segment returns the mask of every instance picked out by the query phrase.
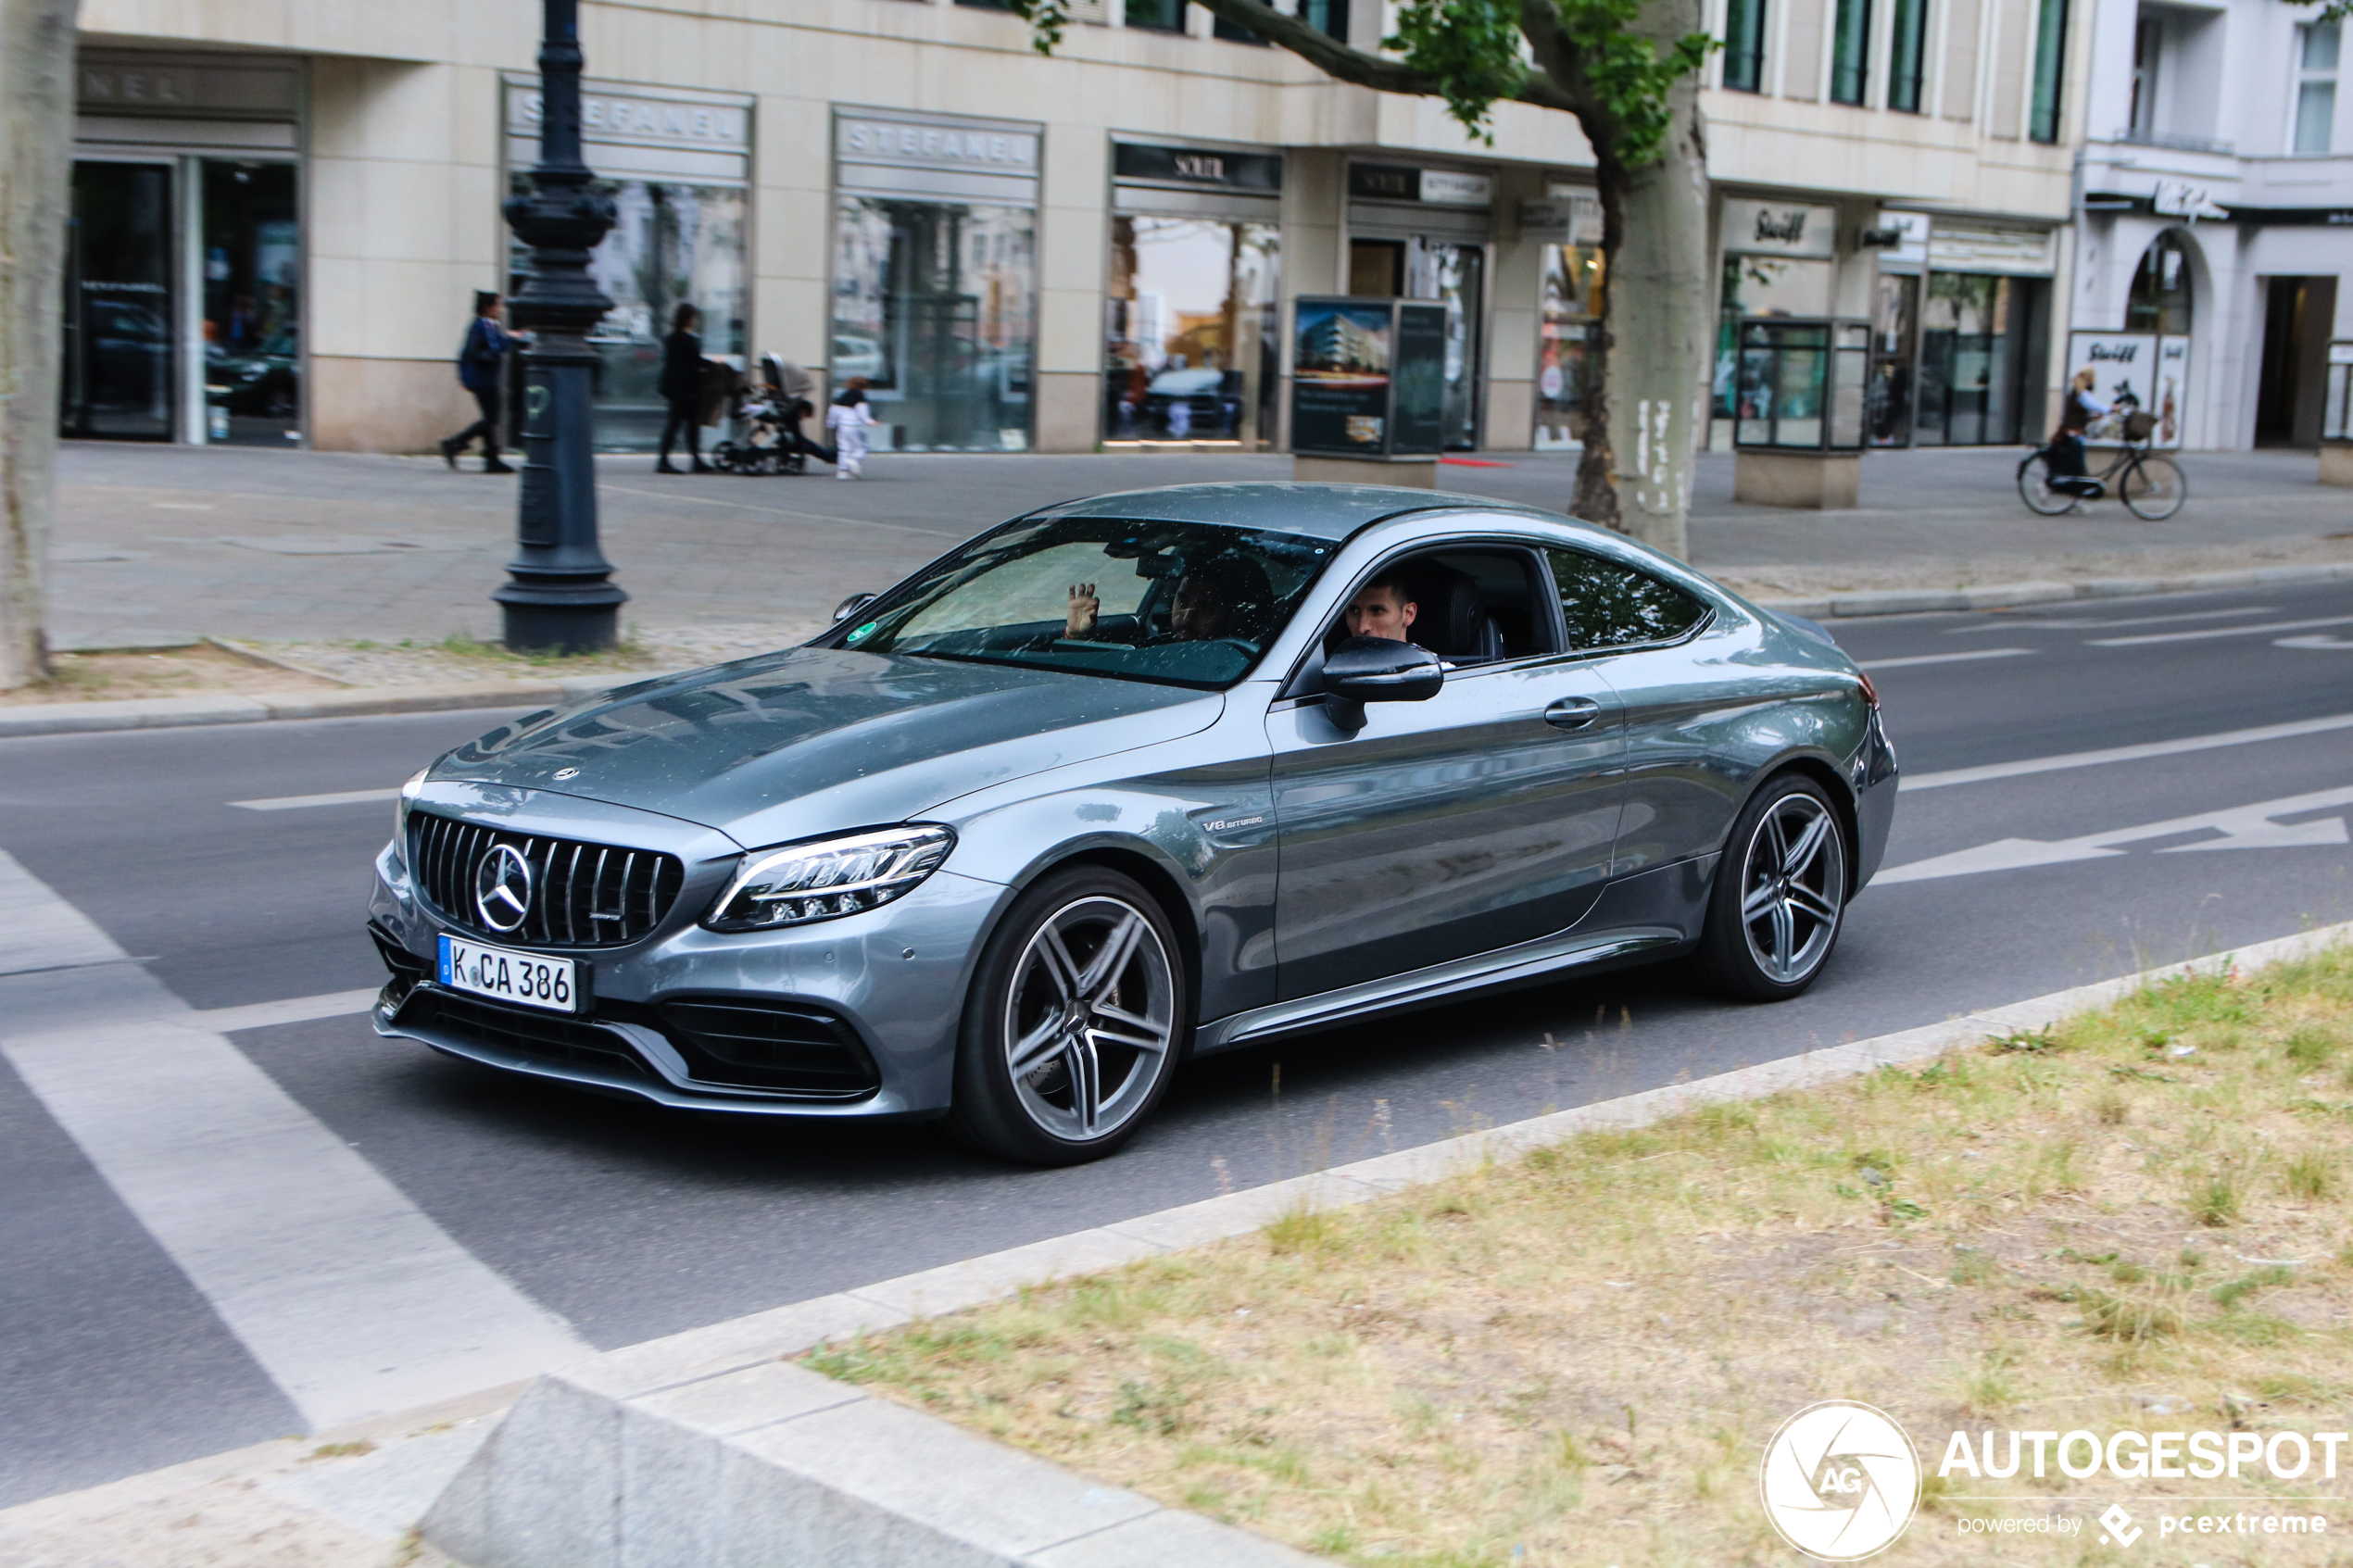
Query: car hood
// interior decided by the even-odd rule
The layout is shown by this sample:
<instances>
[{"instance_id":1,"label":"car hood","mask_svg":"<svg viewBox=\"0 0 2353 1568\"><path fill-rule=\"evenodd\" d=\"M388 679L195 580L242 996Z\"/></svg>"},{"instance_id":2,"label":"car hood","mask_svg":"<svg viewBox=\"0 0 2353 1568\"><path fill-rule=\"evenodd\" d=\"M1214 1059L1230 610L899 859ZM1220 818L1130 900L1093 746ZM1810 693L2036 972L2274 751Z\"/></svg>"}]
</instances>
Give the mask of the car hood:
<instances>
[{"instance_id":1,"label":"car hood","mask_svg":"<svg viewBox=\"0 0 2353 1568\"><path fill-rule=\"evenodd\" d=\"M803 647L637 684L497 730L446 755L430 776L550 791L647 809L721 830L749 847L916 817L946 801L996 783L1195 733L1214 721L1224 704L1217 694L1012 667Z\"/></svg>"}]
</instances>

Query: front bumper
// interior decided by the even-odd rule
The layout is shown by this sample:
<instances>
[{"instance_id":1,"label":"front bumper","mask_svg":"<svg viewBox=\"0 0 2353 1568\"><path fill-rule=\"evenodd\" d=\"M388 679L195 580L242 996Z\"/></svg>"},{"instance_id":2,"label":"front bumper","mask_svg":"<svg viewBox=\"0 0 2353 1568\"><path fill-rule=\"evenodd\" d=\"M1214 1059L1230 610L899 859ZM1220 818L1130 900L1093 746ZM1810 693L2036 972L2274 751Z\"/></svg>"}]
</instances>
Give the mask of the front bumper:
<instances>
[{"instance_id":1,"label":"front bumper","mask_svg":"<svg viewBox=\"0 0 2353 1568\"><path fill-rule=\"evenodd\" d=\"M1008 888L941 870L902 898L864 913L769 933L717 935L695 923L714 891L694 875L670 917L643 941L616 948L549 949L582 964L585 1009L576 1015L515 1007L445 988L432 979L440 935L481 939L442 919L421 899L392 846L378 857L369 925L393 975L371 1013L375 1031L493 1068L683 1109L808 1118L914 1118L938 1114L950 1105L955 1047L971 965Z\"/></svg>"}]
</instances>

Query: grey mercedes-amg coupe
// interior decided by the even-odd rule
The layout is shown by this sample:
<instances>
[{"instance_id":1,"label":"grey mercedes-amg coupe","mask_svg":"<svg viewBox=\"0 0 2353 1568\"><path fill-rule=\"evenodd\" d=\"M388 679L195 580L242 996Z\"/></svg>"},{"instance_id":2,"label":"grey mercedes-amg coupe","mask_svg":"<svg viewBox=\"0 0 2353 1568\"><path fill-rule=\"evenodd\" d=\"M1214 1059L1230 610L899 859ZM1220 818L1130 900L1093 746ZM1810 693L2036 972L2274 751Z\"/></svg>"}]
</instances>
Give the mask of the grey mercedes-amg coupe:
<instances>
[{"instance_id":1,"label":"grey mercedes-amg coupe","mask_svg":"<svg viewBox=\"0 0 2353 1568\"><path fill-rule=\"evenodd\" d=\"M394 838L378 858L369 926L393 974L373 1014L377 1031L499 1069L683 1108L796 1117L941 1118L965 1141L1018 1160L1061 1164L1106 1155L1144 1125L1183 1059L1492 988L1675 958L1718 992L1764 1001L1801 993L1828 962L1850 900L1881 859L1896 792L1896 764L1869 682L1818 626L1761 608L1625 537L1554 514L1422 490L1232 483L1117 494L1045 508L986 532L882 594L848 602L833 628L801 646L633 685L516 721L440 758L404 786Z\"/></svg>"}]
</instances>

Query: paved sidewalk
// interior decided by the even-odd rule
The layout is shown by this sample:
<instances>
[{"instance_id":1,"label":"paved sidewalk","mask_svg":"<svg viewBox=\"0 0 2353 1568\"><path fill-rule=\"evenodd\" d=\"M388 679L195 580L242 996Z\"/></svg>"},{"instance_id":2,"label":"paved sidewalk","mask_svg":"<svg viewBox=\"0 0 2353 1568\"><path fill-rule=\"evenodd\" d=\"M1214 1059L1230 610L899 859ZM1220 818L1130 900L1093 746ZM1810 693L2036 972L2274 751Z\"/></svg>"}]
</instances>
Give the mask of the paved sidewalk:
<instances>
[{"instance_id":1,"label":"paved sidewalk","mask_svg":"<svg viewBox=\"0 0 2353 1568\"><path fill-rule=\"evenodd\" d=\"M284 640L496 637L498 616L488 596L511 549L516 482L408 458L70 442L60 459L60 514L53 550L52 636L61 648L124 646L211 635ZM2019 450L1993 448L1873 455L1865 460L1861 507L1844 513L1796 513L1732 502L1730 456L1703 458L1691 533L1696 564L1753 593L1798 598L1845 590L2209 571L2296 560L2353 558L2353 495L2319 486L2311 453L2190 454L2191 503L2167 523L2141 523L2109 502L2071 519L2029 515L2011 488ZM608 457L598 461L605 546L631 598L623 621L644 630L754 628L774 638L817 627L848 592L879 587L978 530L1040 503L1104 491L1205 480L1288 478L1287 456L878 456L861 483L837 483L822 470L802 477L656 476L643 457ZM1495 467L1441 467L1446 490L1559 508L1575 479L1573 458L1505 453Z\"/></svg>"}]
</instances>

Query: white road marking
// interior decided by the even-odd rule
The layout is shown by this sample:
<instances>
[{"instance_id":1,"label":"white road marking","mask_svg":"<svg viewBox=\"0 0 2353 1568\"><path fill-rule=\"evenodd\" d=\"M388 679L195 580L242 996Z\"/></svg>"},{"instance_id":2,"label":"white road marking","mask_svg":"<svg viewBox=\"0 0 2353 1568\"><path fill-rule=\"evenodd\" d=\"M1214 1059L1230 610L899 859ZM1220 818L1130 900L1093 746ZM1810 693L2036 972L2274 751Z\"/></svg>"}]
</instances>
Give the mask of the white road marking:
<instances>
[{"instance_id":1,"label":"white road marking","mask_svg":"<svg viewBox=\"0 0 2353 1568\"><path fill-rule=\"evenodd\" d=\"M2231 608L2148 616L2117 617L2086 616L2053 617L2038 620L2001 618L1982 624L1950 629L1945 634L1954 635L2021 628L2046 630L2072 630L2089 627L2110 627L2168 623L2277 613L2277 607L2243 607Z\"/></svg>"},{"instance_id":2,"label":"white road marking","mask_svg":"<svg viewBox=\"0 0 2353 1568\"><path fill-rule=\"evenodd\" d=\"M0 850L0 932L7 935L0 944L0 975L58 970L121 961L128 956L94 922L61 900L6 853Z\"/></svg>"},{"instance_id":3,"label":"white road marking","mask_svg":"<svg viewBox=\"0 0 2353 1568\"><path fill-rule=\"evenodd\" d=\"M1858 661L1860 668L1867 670L1881 670L1914 666L1942 664L2031 655L2039 650L2030 648L2007 647L1962 651L1938 655L1911 656Z\"/></svg>"},{"instance_id":4,"label":"white road marking","mask_svg":"<svg viewBox=\"0 0 2353 1568\"><path fill-rule=\"evenodd\" d=\"M2009 838L1881 871L1873 880L1873 886L1990 872L2114 857L2125 853L2120 846L2207 830L2224 836L2168 847L2158 853L2332 846L2352 843L2342 815L2291 824L2276 822L2271 818L2353 805L2353 787L2345 787L2056 841Z\"/></svg>"},{"instance_id":5,"label":"white road marking","mask_svg":"<svg viewBox=\"0 0 2353 1568\"><path fill-rule=\"evenodd\" d=\"M1906 793L2117 762L2139 760L2209 749L2224 748L2353 728L2353 713L2090 751L2057 755L1901 777L1900 789Z\"/></svg>"},{"instance_id":6,"label":"white road marking","mask_svg":"<svg viewBox=\"0 0 2353 1568\"><path fill-rule=\"evenodd\" d=\"M0 978L0 1054L315 1428L416 1406L525 1377L593 1353L567 1325L467 1252L392 1184L222 1037L218 1023L186 1007L100 933L60 948L84 954L89 966ZM95 931L82 915L0 851L0 953L42 942L48 928Z\"/></svg>"},{"instance_id":7,"label":"white road marking","mask_svg":"<svg viewBox=\"0 0 2353 1568\"><path fill-rule=\"evenodd\" d=\"M396 787L278 797L270 797L228 802L231 806L250 810L264 811L347 805L393 800L397 797L399 790Z\"/></svg>"},{"instance_id":8,"label":"white road marking","mask_svg":"<svg viewBox=\"0 0 2353 1568\"><path fill-rule=\"evenodd\" d=\"M380 990L371 988L223 1008L197 1010L194 1018L219 1034L365 1013L372 1007Z\"/></svg>"},{"instance_id":9,"label":"white road marking","mask_svg":"<svg viewBox=\"0 0 2353 1568\"><path fill-rule=\"evenodd\" d=\"M2275 639L2274 646L2293 649L2353 649L2353 639L2317 633Z\"/></svg>"},{"instance_id":10,"label":"white road marking","mask_svg":"<svg viewBox=\"0 0 2353 1568\"><path fill-rule=\"evenodd\" d=\"M2327 626L2353 624L2353 616L2338 616L2260 624L2100 639L2087 639L2087 646L2111 647L2210 639L2233 636L2247 636Z\"/></svg>"}]
</instances>

